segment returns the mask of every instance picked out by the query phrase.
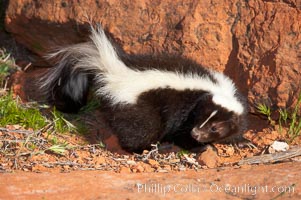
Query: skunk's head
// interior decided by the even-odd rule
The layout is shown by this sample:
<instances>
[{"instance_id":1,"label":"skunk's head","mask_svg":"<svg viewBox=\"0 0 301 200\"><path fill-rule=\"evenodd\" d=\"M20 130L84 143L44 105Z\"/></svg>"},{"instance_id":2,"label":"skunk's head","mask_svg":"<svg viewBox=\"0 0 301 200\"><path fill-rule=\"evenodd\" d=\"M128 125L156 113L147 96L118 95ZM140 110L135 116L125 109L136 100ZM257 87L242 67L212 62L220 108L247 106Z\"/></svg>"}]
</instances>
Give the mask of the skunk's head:
<instances>
[{"instance_id":1,"label":"skunk's head","mask_svg":"<svg viewBox=\"0 0 301 200\"><path fill-rule=\"evenodd\" d=\"M230 137L235 136L241 133L245 123L245 113L236 113L213 103L211 97L210 96L206 101L202 101L196 106L195 119L194 126L191 132L192 137L199 142L204 143L219 141L226 139Z\"/></svg>"}]
</instances>

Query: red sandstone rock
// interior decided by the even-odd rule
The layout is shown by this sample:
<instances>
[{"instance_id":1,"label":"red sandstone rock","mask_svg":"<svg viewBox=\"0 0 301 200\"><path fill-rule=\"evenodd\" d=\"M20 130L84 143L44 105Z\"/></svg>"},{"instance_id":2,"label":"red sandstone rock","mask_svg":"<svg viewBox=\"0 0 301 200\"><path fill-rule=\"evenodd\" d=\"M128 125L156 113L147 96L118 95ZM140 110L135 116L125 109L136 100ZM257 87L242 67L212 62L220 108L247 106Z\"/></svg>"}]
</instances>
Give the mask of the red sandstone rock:
<instances>
[{"instance_id":1,"label":"red sandstone rock","mask_svg":"<svg viewBox=\"0 0 301 200\"><path fill-rule=\"evenodd\" d=\"M139 200L154 199L232 199L238 200L245 199L301 199L300 184L301 184L300 173L301 167L299 163L284 163L272 165L247 166L240 169L225 169L218 172L216 169L206 170L202 170L198 172L174 173L139 173L133 174L126 170L119 173L115 173L96 171L80 171L68 173L27 173L21 172L1 174L0 189L1 187L0 199L72 199L141 199Z\"/></svg>"},{"instance_id":2,"label":"red sandstone rock","mask_svg":"<svg viewBox=\"0 0 301 200\"><path fill-rule=\"evenodd\" d=\"M201 165L205 165L209 168L216 168L218 165L218 156L216 152L211 148L207 148L206 151L205 151L202 153L200 155L197 159L197 160Z\"/></svg>"},{"instance_id":3,"label":"red sandstone rock","mask_svg":"<svg viewBox=\"0 0 301 200\"><path fill-rule=\"evenodd\" d=\"M141 1L104 1L100 0L72 1L51 0L47 1L37 0L10 0L6 15L6 30L12 33L17 40L39 55L43 55L48 51L58 46L85 41L88 34L88 22L94 23L99 22L126 51L131 53L146 52L150 53L163 52L168 52L189 57L206 66L222 71L234 79L244 94L248 96L251 107L258 102L271 102L272 106L289 107L296 103L297 96L301 83L300 63L301 59L301 5L300 1L294 0L282 1L278 0L272 1L209 0L201 1L194 0L186 1L176 1L172 0L160 1L145 0Z\"/></svg>"}]
</instances>

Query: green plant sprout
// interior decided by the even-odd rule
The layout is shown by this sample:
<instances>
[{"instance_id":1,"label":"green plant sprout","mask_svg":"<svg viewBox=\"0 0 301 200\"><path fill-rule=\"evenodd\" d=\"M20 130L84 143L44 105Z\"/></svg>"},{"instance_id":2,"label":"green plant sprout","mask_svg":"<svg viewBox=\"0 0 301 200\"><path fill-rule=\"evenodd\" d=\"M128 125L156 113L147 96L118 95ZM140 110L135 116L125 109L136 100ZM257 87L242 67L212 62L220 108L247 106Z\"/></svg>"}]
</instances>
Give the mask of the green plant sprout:
<instances>
[{"instance_id":1,"label":"green plant sprout","mask_svg":"<svg viewBox=\"0 0 301 200\"><path fill-rule=\"evenodd\" d=\"M281 108L278 110L279 114L279 121L278 119L279 127L279 132L282 133L283 128L282 128L284 123L284 125L287 125L287 122L289 115L288 111L285 109L281 109Z\"/></svg>"},{"instance_id":2,"label":"green plant sprout","mask_svg":"<svg viewBox=\"0 0 301 200\"><path fill-rule=\"evenodd\" d=\"M64 155L65 151L71 148L69 146L68 148L68 143L62 143L64 144L59 144L53 145L46 149L44 152L46 151L50 151L56 154L63 155Z\"/></svg>"},{"instance_id":3,"label":"green plant sprout","mask_svg":"<svg viewBox=\"0 0 301 200\"><path fill-rule=\"evenodd\" d=\"M76 128L72 123L65 119L62 113L56 110L56 108L54 108L52 112L54 125L56 131L63 133L65 132L69 132L76 131Z\"/></svg>"},{"instance_id":4,"label":"green plant sprout","mask_svg":"<svg viewBox=\"0 0 301 200\"><path fill-rule=\"evenodd\" d=\"M260 114L264 115L269 119L267 120L271 123L269 124L274 124L274 120L272 120L271 115L271 111L270 107L265 104L260 103L260 104L257 105L257 109Z\"/></svg>"},{"instance_id":5,"label":"green plant sprout","mask_svg":"<svg viewBox=\"0 0 301 200\"><path fill-rule=\"evenodd\" d=\"M300 109L301 101L301 93L300 91L296 105L294 108L293 113L291 115L291 121L289 127L288 133L292 136L292 140L300 135L301 129L301 117L297 115Z\"/></svg>"},{"instance_id":6,"label":"green plant sprout","mask_svg":"<svg viewBox=\"0 0 301 200\"><path fill-rule=\"evenodd\" d=\"M300 91L297 102L294 108L293 109L292 113L288 112L287 109L278 109L279 115L278 123L279 125L279 132L281 133L283 129L283 125L284 126L288 127L288 134L290 137L290 142L292 142L296 137L300 136L301 132L301 119L300 115L298 115L299 110L300 112L301 100L301 93ZM257 109L259 113L265 115L268 119L271 125L275 125L275 121L271 118L271 111L270 107L264 104L258 104Z\"/></svg>"}]
</instances>

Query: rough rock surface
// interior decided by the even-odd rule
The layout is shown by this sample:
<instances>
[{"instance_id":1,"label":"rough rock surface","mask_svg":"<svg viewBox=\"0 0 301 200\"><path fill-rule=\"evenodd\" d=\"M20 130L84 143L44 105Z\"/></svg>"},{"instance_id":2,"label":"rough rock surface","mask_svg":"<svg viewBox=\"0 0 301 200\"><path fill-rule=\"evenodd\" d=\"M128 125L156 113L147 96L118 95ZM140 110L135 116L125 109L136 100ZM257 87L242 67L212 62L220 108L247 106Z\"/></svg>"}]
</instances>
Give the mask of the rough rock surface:
<instances>
[{"instance_id":1,"label":"rough rock surface","mask_svg":"<svg viewBox=\"0 0 301 200\"><path fill-rule=\"evenodd\" d=\"M38 174L17 172L12 174L2 174L0 180L0 189L1 187L0 199L109 199L171 199L227 199L231 200L254 199L301 199L300 185L301 181L299 177L301 168L299 163L286 163L274 165L249 166L241 169L222 169L217 171L216 169L185 173L142 173L134 174L122 173L124 174L113 173L80 171L69 173L46 173Z\"/></svg>"},{"instance_id":2,"label":"rough rock surface","mask_svg":"<svg viewBox=\"0 0 301 200\"><path fill-rule=\"evenodd\" d=\"M243 93L248 97L252 109L256 103L267 102L276 107L291 107L296 101L301 83L301 68L300 64L301 58L301 2L297 0L271 0L251 1L234 0L176 1L172 0L162 1L145 0L141 1L109 1L99 0L73 1L51 0L47 1L37 0L17 0L9 2L6 15L6 30L12 33L16 39L37 54L42 55L55 47L87 40L88 30L88 23L100 22L118 43L128 52L135 53L146 52L150 53L163 52L168 52L189 57L204 65L217 70L222 71L234 79Z\"/></svg>"}]
</instances>

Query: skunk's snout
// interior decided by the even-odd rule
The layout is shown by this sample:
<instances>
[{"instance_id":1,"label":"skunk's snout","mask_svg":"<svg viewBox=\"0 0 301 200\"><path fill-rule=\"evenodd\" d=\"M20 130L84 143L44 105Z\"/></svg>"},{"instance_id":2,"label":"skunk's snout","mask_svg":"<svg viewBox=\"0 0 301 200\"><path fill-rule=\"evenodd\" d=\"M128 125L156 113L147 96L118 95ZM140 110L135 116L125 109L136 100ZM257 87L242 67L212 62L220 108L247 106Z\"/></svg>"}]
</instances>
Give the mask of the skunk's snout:
<instances>
[{"instance_id":1,"label":"skunk's snout","mask_svg":"<svg viewBox=\"0 0 301 200\"><path fill-rule=\"evenodd\" d=\"M228 121L214 122L210 123L203 127L201 127L197 126L192 129L191 134L192 137L199 142L205 143L206 142L212 142L220 140L231 136L238 133L237 132L236 125L230 120L226 120Z\"/></svg>"}]
</instances>

